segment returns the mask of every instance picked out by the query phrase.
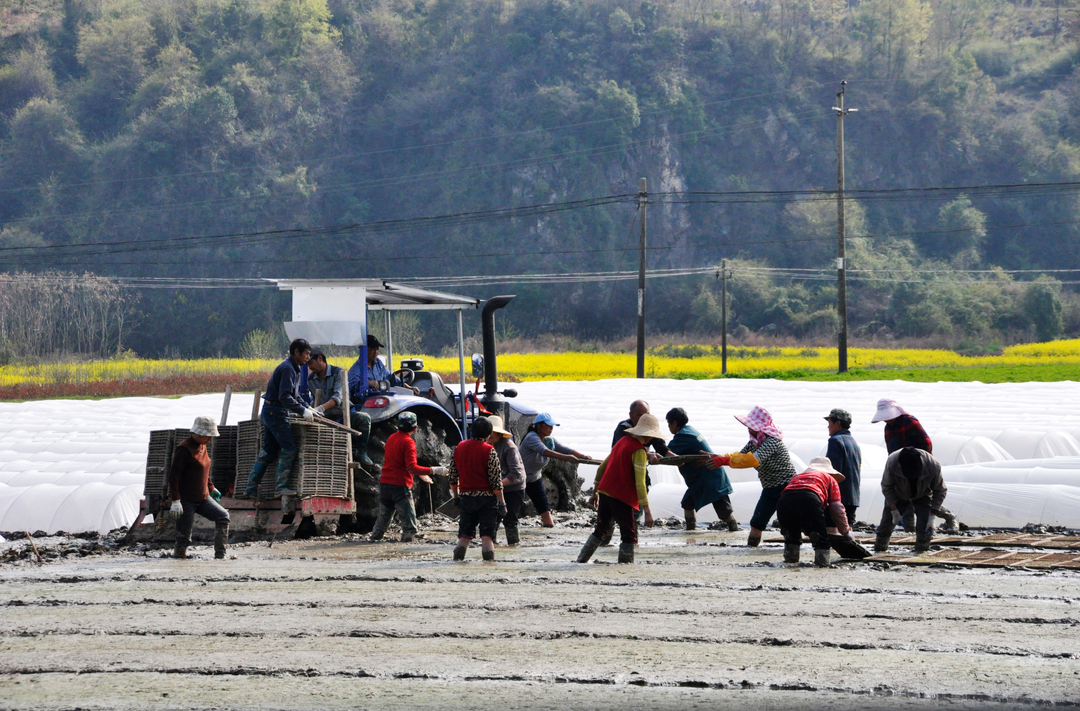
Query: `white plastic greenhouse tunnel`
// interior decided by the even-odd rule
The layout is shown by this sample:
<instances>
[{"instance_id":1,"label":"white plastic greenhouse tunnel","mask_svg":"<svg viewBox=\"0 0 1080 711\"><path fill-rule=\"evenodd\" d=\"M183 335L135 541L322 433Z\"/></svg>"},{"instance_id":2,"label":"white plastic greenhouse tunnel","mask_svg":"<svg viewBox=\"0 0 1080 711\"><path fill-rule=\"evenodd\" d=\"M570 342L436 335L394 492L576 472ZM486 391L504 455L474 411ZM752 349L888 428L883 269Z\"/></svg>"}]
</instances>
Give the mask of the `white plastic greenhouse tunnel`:
<instances>
[{"instance_id":1,"label":"white plastic greenhouse tunnel","mask_svg":"<svg viewBox=\"0 0 1080 711\"><path fill-rule=\"evenodd\" d=\"M825 452L827 434L824 416L836 406L853 414L852 432L864 452L859 520L877 522L883 508L879 481L886 457L881 424L870 424L878 398L892 398L921 421L931 435L949 490L946 505L969 526L1020 527L1030 523L1080 528L1080 410L1080 384L1074 382L987 384L978 383L812 382L731 379L727 380L613 380L578 382L535 382L516 384L521 401L552 414L560 424L553 435L563 443L600 458L608 453L615 424L626 417L631 400L645 399L661 420L670 407L683 407L715 452L735 452L747 442L747 432L733 417L759 405L769 410L782 430L796 467ZM150 430L190 426L195 416L221 414L221 393L177 398L125 398L95 401L46 401L0 404L0 531L106 531L131 524L137 515L145 469L146 450ZM651 467L654 484L650 496L655 516L681 516L682 479L675 467ZM745 524L761 491L754 470L730 470L736 516ZM250 412L250 395L233 394L232 411L242 417ZM596 468L581 466L584 489L590 487ZM698 513L703 523L715 518L710 508Z\"/></svg>"}]
</instances>

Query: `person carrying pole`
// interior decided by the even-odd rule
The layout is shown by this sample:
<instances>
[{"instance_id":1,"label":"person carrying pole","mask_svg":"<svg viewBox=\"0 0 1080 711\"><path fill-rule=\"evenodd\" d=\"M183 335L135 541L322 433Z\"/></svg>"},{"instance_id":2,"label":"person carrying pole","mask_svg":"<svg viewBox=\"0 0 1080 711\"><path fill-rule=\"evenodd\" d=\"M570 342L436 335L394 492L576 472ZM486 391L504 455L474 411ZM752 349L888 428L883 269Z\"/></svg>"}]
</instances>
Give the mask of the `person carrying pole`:
<instances>
[{"instance_id":1,"label":"person carrying pole","mask_svg":"<svg viewBox=\"0 0 1080 711\"><path fill-rule=\"evenodd\" d=\"M777 504L777 515L785 541L784 560L786 564L797 565L799 561L802 534L806 533L812 543L815 553L814 566L819 567L829 567L831 558L831 546L828 529L835 528L839 534L852 540L839 486L845 479L844 475L835 469L827 457L812 458L807 470L794 476L782 492Z\"/></svg>"},{"instance_id":2,"label":"person carrying pole","mask_svg":"<svg viewBox=\"0 0 1080 711\"><path fill-rule=\"evenodd\" d=\"M651 441L663 436L658 420L653 414L642 414L636 425L626 430L628 436L621 438L598 468L594 482L594 489L589 504L598 511L596 525L577 557L577 563L587 563L602 542L604 536L611 528L613 521L618 525L621 539L618 556L618 563L633 563L638 536L635 511L643 509L645 526L652 527L654 521L649 504L645 481L647 466L646 448Z\"/></svg>"},{"instance_id":3,"label":"person carrying pole","mask_svg":"<svg viewBox=\"0 0 1080 711\"><path fill-rule=\"evenodd\" d=\"M429 484L433 483L430 475L446 476L447 468L439 466L429 468L418 465L416 444L413 438L418 426L416 413L405 411L396 416L398 429L390 435L386 441L384 459L379 486L379 504L377 518L370 540L377 541L382 539L396 512L402 529L401 542L409 542L414 539L417 529L417 519L411 491L414 481L414 476Z\"/></svg>"},{"instance_id":4,"label":"person carrying pole","mask_svg":"<svg viewBox=\"0 0 1080 711\"><path fill-rule=\"evenodd\" d=\"M486 417L480 417L473 422L471 428L472 438L461 442L456 446L449 468L449 481L452 495L459 500L460 513L457 545L453 551L453 560L462 561L478 527L482 541L482 557L484 561L494 561L494 538L498 525L498 517L507 513L502 486L502 474L498 456L493 447L485 440L492 434L492 424Z\"/></svg>"},{"instance_id":5,"label":"person carrying pole","mask_svg":"<svg viewBox=\"0 0 1080 711\"><path fill-rule=\"evenodd\" d=\"M711 460L704 463L687 463L678 467L687 485L687 490L681 502L684 513L686 530L691 531L696 529L696 511L712 504L720 522L726 525L729 531L737 531L740 527L734 516L730 498L733 488L723 468ZM666 415L667 425L673 437L666 447L673 455L714 454L707 442L688 422L688 416L683 408L672 408ZM737 458L746 458L746 466L754 466L758 461L751 455L732 455Z\"/></svg>"},{"instance_id":6,"label":"person carrying pole","mask_svg":"<svg viewBox=\"0 0 1080 711\"><path fill-rule=\"evenodd\" d=\"M187 550L190 545L194 516L198 514L214 522L216 529L214 542L215 558L224 559L226 552L230 519L229 513L218 502L222 495L214 486L210 477L211 460L207 450L207 445L213 437L220 436L214 417L197 417L190 431L190 436L179 443L174 452L169 474L170 514L176 521L177 537L173 554L174 558L182 559L187 558Z\"/></svg>"},{"instance_id":7,"label":"person carrying pole","mask_svg":"<svg viewBox=\"0 0 1080 711\"><path fill-rule=\"evenodd\" d=\"M560 426L549 413L542 412L535 417L520 445L519 451L526 473L526 485L525 490L541 518L542 526L546 528L554 527L554 522L544 486L543 471L548 459L555 459L575 463L580 459L589 459L588 456L560 443L551 436L555 427Z\"/></svg>"},{"instance_id":8,"label":"person carrying pole","mask_svg":"<svg viewBox=\"0 0 1080 711\"><path fill-rule=\"evenodd\" d=\"M750 547L759 546L762 535L776 509L780 495L795 474L786 445L782 442L783 432L775 425L771 416L764 408L755 407L745 416L736 416L737 420L748 428L750 439L739 453L743 454L752 453L757 461L757 465L746 465L735 459L733 454L714 457L713 461L718 464L741 468L748 466L756 466L762 490L750 523L751 528L747 542Z\"/></svg>"},{"instance_id":9,"label":"person carrying pole","mask_svg":"<svg viewBox=\"0 0 1080 711\"><path fill-rule=\"evenodd\" d=\"M252 467L244 493L240 498L255 498L262 478L271 462L277 456L277 469L274 497L295 496L296 492L288 488L291 469L299 450L293 436L288 417L289 411L301 415L309 423L314 422L316 411L303 403L300 392L300 368L310 360L311 346L305 339L296 339L290 344L289 357L276 367L267 385L260 420L263 426L263 440L261 452Z\"/></svg>"}]
</instances>

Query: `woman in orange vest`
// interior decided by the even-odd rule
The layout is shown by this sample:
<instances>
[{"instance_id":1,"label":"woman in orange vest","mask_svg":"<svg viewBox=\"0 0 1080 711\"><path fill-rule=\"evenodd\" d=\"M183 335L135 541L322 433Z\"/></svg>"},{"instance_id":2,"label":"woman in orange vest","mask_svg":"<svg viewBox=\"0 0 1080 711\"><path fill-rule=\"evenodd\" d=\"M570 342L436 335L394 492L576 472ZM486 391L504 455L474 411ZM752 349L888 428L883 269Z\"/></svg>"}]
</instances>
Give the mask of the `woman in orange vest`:
<instances>
[{"instance_id":1,"label":"woman in orange vest","mask_svg":"<svg viewBox=\"0 0 1080 711\"><path fill-rule=\"evenodd\" d=\"M626 435L616 443L608 456L598 468L590 505L597 508L598 514L596 527L579 554L577 562L586 564L611 528L613 519L618 525L621 539L618 558L618 563L633 563L637 536L635 513L639 508L643 510L645 526L652 527L653 523L645 482L647 463L646 445L654 439L663 438L658 419L653 414L642 414L636 426L625 430Z\"/></svg>"}]
</instances>

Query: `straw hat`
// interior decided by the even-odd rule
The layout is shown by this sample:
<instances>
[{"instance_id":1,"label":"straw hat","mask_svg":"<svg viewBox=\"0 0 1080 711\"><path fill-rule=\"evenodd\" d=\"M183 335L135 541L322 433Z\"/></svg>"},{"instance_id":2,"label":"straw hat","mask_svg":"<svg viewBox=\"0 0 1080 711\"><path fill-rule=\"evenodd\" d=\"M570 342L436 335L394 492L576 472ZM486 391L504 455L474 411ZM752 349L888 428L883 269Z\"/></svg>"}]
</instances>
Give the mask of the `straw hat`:
<instances>
[{"instance_id":1,"label":"straw hat","mask_svg":"<svg viewBox=\"0 0 1080 711\"><path fill-rule=\"evenodd\" d=\"M658 418L650 413L646 413L641 416L636 426L625 430L626 434L653 439L663 439L665 434L661 431Z\"/></svg>"},{"instance_id":2,"label":"straw hat","mask_svg":"<svg viewBox=\"0 0 1080 711\"><path fill-rule=\"evenodd\" d=\"M490 415L486 418L491 422L493 433L499 434L504 438L511 438L513 435L505 429L501 416L495 415Z\"/></svg>"},{"instance_id":3,"label":"straw hat","mask_svg":"<svg viewBox=\"0 0 1080 711\"><path fill-rule=\"evenodd\" d=\"M873 423L891 420L901 415L908 414L904 409L897 404L895 400L889 399L880 399L877 404L877 410L871 422Z\"/></svg>"},{"instance_id":4,"label":"straw hat","mask_svg":"<svg viewBox=\"0 0 1080 711\"><path fill-rule=\"evenodd\" d=\"M806 470L802 473L817 472L831 474L839 483L844 481L846 477L832 466L831 462L826 456L819 456L811 459Z\"/></svg>"},{"instance_id":5,"label":"straw hat","mask_svg":"<svg viewBox=\"0 0 1080 711\"><path fill-rule=\"evenodd\" d=\"M191 433L200 436L217 437L219 434L215 418L205 416L201 416L196 418L190 430Z\"/></svg>"}]
</instances>

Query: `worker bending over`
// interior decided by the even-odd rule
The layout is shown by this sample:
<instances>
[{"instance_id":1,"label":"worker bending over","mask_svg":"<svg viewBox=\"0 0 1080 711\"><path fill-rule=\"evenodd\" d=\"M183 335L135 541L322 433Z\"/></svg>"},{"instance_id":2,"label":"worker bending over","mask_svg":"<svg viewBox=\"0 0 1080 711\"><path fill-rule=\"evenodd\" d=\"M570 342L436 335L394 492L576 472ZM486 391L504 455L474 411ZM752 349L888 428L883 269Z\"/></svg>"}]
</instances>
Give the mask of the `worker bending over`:
<instances>
[{"instance_id":1,"label":"worker bending over","mask_svg":"<svg viewBox=\"0 0 1080 711\"><path fill-rule=\"evenodd\" d=\"M889 456L881 481L881 488L886 502L876 535L875 552L887 552L892 533L896 525L900 523L903 511L910 506L915 510L916 551L927 551L933 535L935 519L933 511L941 510L947 491L941 472L940 463L927 451L913 447L905 447Z\"/></svg>"},{"instance_id":2,"label":"worker bending over","mask_svg":"<svg viewBox=\"0 0 1080 711\"><path fill-rule=\"evenodd\" d=\"M170 514L176 521L177 537L173 554L174 558L186 559L195 515L198 514L214 522L216 527L214 545L216 559L225 558L230 518L229 513L217 502L222 496L210 479L211 460L206 447L212 438L219 435L215 419L211 417L197 417L190 431L190 436L179 443L175 449L169 474Z\"/></svg>"},{"instance_id":3,"label":"worker bending over","mask_svg":"<svg viewBox=\"0 0 1080 711\"><path fill-rule=\"evenodd\" d=\"M798 565L802 536L805 532L812 542L815 553L814 566L825 567L830 565L831 554L828 528L835 528L840 535L851 537L839 484L845 480L844 475L834 468L827 457L814 457L804 472L795 475L781 493L776 510L777 515L785 542L784 553L784 563Z\"/></svg>"},{"instance_id":4,"label":"worker bending over","mask_svg":"<svg viewBox=\"0 0 1080 711\"><path fill-rule=\"evenodd\" d=\"M494 448L485 441L492 433L492 423L487 419L481 416L473 422L470 431L472 438L461 442L455 448L449 468L449 481L452 495L459 500L460 515L457 546L453 550L454 561L462 561L479 525L482 542L482 556L485 561L494 561L494 538L498 524L498 516L506 514L507 510L502 489L502 477L500 463Z\"/></svg>"},{"instance_id":5,"label":"worker bending over","mask_svg":"<svg viewBox=\"0 0 1080 711\"><path fill-rule=\"evenodd\" d=\"M307 380L307 387L313 398L317 390L322 392L322 402L314 408L317 414L349 426L361 434L351 436L354 460L368 466L374 465L367 453L372 421L369 414L351 408L349 423L344 422L341 405L347 380L347 372L342 368L328 364L324 351L319 348L313 348L307 365L309 373Z\"/></svg>"}]
</instances>

